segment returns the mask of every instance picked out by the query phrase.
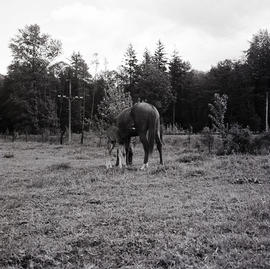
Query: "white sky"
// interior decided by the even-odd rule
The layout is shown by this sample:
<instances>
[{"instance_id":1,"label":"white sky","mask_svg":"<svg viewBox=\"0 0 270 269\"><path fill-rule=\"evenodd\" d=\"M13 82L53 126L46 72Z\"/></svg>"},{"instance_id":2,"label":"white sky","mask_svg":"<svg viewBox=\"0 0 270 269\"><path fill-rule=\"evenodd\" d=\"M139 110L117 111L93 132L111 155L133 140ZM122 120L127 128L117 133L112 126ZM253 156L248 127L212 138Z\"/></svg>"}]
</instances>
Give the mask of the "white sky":
<instances>
[{"instance_id":1,"label":"white sky","mask_svg":"<svg viewBox=\"0 0 270 269\"><path fill-rule=\"evenodd\" d=\"M218 62L227 58L232 59L240 58L249 45L248 40L261 29L270 29L270 0L264 0L121 0L48 0L44 1L38 0L11 0L7 1L1 0L0 5L0 73L6 74L7 67L11 62L11 54L8 46L10 39L16 35L19 29L27 25L37 23L41 28L41 32L50 34L52 38L61 39L63 46L63 59L67 58L75 51L80 51L86 61L90 66L94 53L98 53L100 64L99 69L104 69L104 58L108 60L108 68L116 68L121 64L129 42L133 45L140 60L146 46L153 53L159 38L165 46L169 59L174 49L178 50L181 57L185 60L189 61L194 69L206 71Z\"/></svg>"}]
</instances>

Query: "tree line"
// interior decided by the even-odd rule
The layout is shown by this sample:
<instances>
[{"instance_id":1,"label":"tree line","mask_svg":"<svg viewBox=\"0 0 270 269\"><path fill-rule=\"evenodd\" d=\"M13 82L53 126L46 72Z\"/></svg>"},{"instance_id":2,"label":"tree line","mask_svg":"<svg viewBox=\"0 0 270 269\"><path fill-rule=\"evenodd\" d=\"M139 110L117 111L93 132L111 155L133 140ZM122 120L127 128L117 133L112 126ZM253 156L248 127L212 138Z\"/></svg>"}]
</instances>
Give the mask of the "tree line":
<instances>
[{"instance_id":1,"label":"tree line","mask_svg":"<svg viewBox=\"0 0 270 269\"><path fill-rule=\"evenodd\" d=\"M169 56L162 42L158 41L154 52L145 49L142 59L138 59L134 47L130 44L125 52L122 65L116 70L104 70L94 74L90 74L88 65L80 52L74 52L67 62L57 61L57 57L61 54L62 48L61 42L42 32L39 26L35 24L26 26L18 31L17 35L11 39L9 46L12 53L12 61L8 68L7 76L0 76L0 132L5 133L19 132L38 134L48 130L54 133L59 132L64 133L68 125L68 118L69 108L67 100L70 96L72 113L71 118L73 132L82 132L87 129L97 127L100 122L112 120L108 114L109 109L141 101L146 101L156 106L160 113L164 124L176 124L184 129L192 128L196 132L211 124L208 104L212 102L215 93L228 95L227 111L225 121L229 123L237 123L256 131L261 131L265 129L268 116L266 106L270 84L270 36L267 30L261 30L251 38L248 50L243 52L240 59L236 60L227 59L218 63L207 72L201 72L193 69L188 61L184 61L176 50ZM94 63L98 67L97 58Z\"/></svg>"}]
</instances>

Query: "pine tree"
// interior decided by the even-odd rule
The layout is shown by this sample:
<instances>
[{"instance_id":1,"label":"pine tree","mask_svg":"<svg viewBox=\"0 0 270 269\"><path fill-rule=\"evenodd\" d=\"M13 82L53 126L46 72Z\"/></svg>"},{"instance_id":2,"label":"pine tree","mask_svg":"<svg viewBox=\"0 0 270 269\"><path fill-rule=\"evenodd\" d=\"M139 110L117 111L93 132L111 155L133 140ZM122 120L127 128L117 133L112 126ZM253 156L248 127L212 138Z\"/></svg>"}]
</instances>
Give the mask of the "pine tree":
<instances>
[{"instance_id":1,"label":"pine tree","mask_svg":"<svg viewBox=\"0 0 270 269\"><path fill-rule=\"evenodd\" d=\"M72 95L75 96L75 95L81 97L77 101L72 103L72 126L75 131L81 131L81 143L83 143L85 122L89 121L85 118L86 106L86 97L87 99L86 93L87 87L90 82L91 76L89 72L89 68L86 62L80 52L74 52L71 56L70 63L72 74L71 80L72 82Z\"/></svg>"},{"instance_id":2,"label":"pine tree","mask_svg":"<svg viewBox=\"0 0 270 269\"><path fill-rule=\"evenodd\" d=\"M143 54L143 59L142 64L144 68L152 63L153 57L152 58L151 54L147 48L146 48Z\"/></svg>"},{"instance_id":3,"label":"pine tree","mask_svg":"<svg viewBox=\"0 0 270 269\"><path fill-rule=\"evenodd\" d=\"M184 92L186 80L187 73L190 69L190 65L188 62L184 62L179 56L177 51L174 51L172 58L169 64L169 71L172 90L173 97L172 108L172 118L173 124L175 123L176 105L178 108L178 121L182 122L183 116L184 102L187 97Z\"/></svg>"},{"instance_id":4,"label":"pine tree","mask_svg":"<svg viewBox=\"0 0 270 269\"><path fill-rule=\"evenodd\" d=\"M254 35L250 44L250 48L246 52L248 66L250 67L251 71L251 75L254 82L254 90L255 104L256 110L260 117L265 119L265 130L268 131L268 124L269 126L268 119L269 114L268 107L268 99L270 88L270 76L269 72L270 68L270 35L267 30L260 30L258 34ZM263 129L263 126L260 127Z\"/></svg>"},{"instance_id":5,"label":"pine tree","mask_svg":"<svg viewBox=\"0 0 270 269\"><path fill-rule=\"evenodd\" d=\"M153 57L155 65L157 69L163 71L164 73L167 69L167 61L166 57L165 48L163 44L162 44L160 40L159 40L157 44L157 47L154 54L154 57Z\"/></svg>"},{"instance_id":6,"label":"pine tree","mask_svg":"<svg viewBox=\"0 0 270 269\"><path fill-rule=\"evenodd\" d=\"M70 64L72 68L74 76L76 79L80 80L88 78L92 77L91 76L89 72L89 68L86 62L83 58L83 56L79 53L81 52L73 52L72 56L71 54Z\"/></svg>"},{"instance_id":7,"label":"pine tree","mask_svg":"<svg viewBox=\"0 0 270 269\"><path fill-rule=\"evenodd\" d=\"M125 91L130 92L130 93L133 99L135 94L134 92L136 83L137 83L138 79L138 59L137 61L136 53L131 43L128 47L126 52L124 56L124 63L122 66L121 73L120 75L122 79L122 83L125 90Z\"/></svg>"},{"instance_id":8,"label":"pine tree","mask_svg":"<svg viewBox=\"0 0 270 269\"><path fill-rule=\"evenodd\" d=\"M130 86L131 85L133 84L137 74L138 68L138 61L136 55L136 53L131 43L129 45L125 54L123 69L124 72L127 77L127 82Z\"/></svg>"},{"instance_id":9,"label":"pine tree","mask_svg":"<svg viewBox=\"0 0 270 269\"><path fill-rule=\"evenodd\" d=\"M145 101L156 106L156 107L162 115L164 115L172 101L173 96L172 95L170 82L168 74L156 68L154 64L150 64L142 67L141 70L140 75L137 83L135 92L136 92L135 100Z\"/></svg>"},{"instance_id":10,"label":"pine tree","mask_svg":"<svg viewBox=\"0 0 270 269\"><path fill-rule=\"evenodd\" d=\"M132 100L139 101L145 101L156 106L160 113L164 115L172 101L173 97L168 73L166 71L166 62L167 62L165 58L164 47L160 41L159 41L157 49L154 56L152 57L149 51L146 48L143 56L143 60L139 68L139 72L138 81L135 87L135 93Z\"/></svg>"}]
</instances>

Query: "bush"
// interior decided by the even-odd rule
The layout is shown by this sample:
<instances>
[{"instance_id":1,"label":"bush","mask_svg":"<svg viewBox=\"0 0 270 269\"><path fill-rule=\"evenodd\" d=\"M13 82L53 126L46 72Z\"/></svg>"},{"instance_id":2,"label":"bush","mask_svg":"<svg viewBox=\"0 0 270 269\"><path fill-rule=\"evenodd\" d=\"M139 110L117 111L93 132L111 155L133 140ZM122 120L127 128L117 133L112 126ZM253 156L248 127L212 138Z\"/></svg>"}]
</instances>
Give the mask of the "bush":
<instances>
[{"instance_id":1,"label":"bush","mask_svg":"<svg viewBox=\"0 0 270 269\"><path fill-rule=\"evenodd\" d=\"M208 149L208 150L210 154L213 147L214 139L214 138L213 134L209 127L204 127L204 129L202 130L200 139L203 145L205 145Z\"/></svg>"},{"instance_id":2,"label":"bush","mask_svg":"<svg viewBox=\"0 0 270 269\"><path fill-rule=\"evenodd\" d=\"M253 151L253 137L252 133L248 127L244 128L237 124L235 124L229 129L228 133L224 139L224 153L226 154L239 153L252 153Z\"/></svg>"},{"instance_id":3,"label":"bush","mask_svg":"<svg viewBox=\"0 0 270 269\"><path fill-rule=\"evenodd\" d=\"M210 110L209 117L211 119L213 127L214 130L220 133L223 140L224 140L227 131L226 128L224 120L225 118L225 114L227 110L227 105L228 97L226 94L220 95L217 93L215 93L214 96L214 100L213 104L208 104Z\"/></svg>"},{"instance_id":4,"label":"bush","mask_svg":"<svg viewBox=\"0 0 270 269\"><path fill-rule=\"evenodd\" d=\"M260 134L254 138L253 145L253 149L254 153L269 153L270 151L270 132L266 132L268 133L264 133Z\"/></svg>"},{"instance_id":5,"label":"bush","mask_svg":"<svg viewBox=\"0 0 270 269\"><path fill-rule=\"evenodd\" d=\"M110 87L106 89L104 98L103 99L98 106L98 110L99 118L101 118L105 123L109 124L109 125L113 123L116 116L122 111L126 108L130 107L133 105L130 93L129 92L125 92L123 87L121 85L117 85L117 83L113 83L115 84L108 86Z\"/></svg>"}]
</instances>

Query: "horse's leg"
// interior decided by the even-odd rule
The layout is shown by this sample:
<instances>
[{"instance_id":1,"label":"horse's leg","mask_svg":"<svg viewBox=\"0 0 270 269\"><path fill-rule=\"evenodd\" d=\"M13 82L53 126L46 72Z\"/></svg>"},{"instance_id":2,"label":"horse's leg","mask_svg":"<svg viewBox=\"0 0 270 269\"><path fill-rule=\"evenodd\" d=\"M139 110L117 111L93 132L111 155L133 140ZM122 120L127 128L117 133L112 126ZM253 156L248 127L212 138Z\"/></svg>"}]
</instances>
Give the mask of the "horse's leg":
<instances>
[{"instance_id":1,"label":"horse's leg","mask_svg":"<svg viewBox=\"0 0 270 269\"><path fill-rule=\"evenodd\" d=\"M129 165L132 165L133 161L133 150L131 144L129 144L129 152L128 159Z\"/></svg>"},{"instance_id":2,"label":"horse's leg","mask_svg":"<svg viewBox=\"0 0 270 269\"><path fill-rule=\"evenodd\" d=\"M117 147L116 154L116 161L115 165L116 167L119 166L119 160L120 162L119 157L119 150Z\"/></svg>"},{"instance_id":3,"label":"horse's leg","mask_svg":"<svg viewBox=\"0 0 270 269\"><path fill-rule=\"evenodd\" d=\"M119 168L122 168L122 154L120 146L118 149L117 147L117 157L119 161L119 165L118 163Z\"/></svg>"},{"instance_id":4,"label":"horse's leg","mask_svg":"<svg viewBox=\"0 0 270 269\"><path fill-rule=\"evenodd\" d=\"M157 148L159 152L160 162L161 165L163 165L162 149L162 144L161 139L159 134L157 133L155 138L157 146Z\"/></svg>"},{"instance_id":5,"label":"horse's leg","mask_svg":"<svg viewBox=\"0 0 270 269\"><path fill-rule=\"evenodd\" d=\"M140 135L140 140L143 145L144 151L144 163L142 167L141 166L141 170L145 170L143 169L148 168L148 164L149 150L149 145L148 141L146 137L146 134L140 134L139 137Z\"/></svg>"}]
</instances>

